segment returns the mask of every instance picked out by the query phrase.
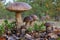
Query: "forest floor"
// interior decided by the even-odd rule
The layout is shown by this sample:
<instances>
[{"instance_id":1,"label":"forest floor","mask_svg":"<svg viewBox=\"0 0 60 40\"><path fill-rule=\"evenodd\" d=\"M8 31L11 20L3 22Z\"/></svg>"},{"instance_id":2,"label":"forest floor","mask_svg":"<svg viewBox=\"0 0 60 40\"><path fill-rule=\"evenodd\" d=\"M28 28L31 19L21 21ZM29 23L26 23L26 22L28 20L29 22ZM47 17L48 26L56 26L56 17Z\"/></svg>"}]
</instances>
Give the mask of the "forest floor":
<instances>
[{"instance_id":1,"label":"forest floor","mask_svg":"<svg viewBox=\"0 0 60 40\"><path fill-rule=\"evenodd\" d=\"M47 21L51 23L56 27L60 27L60 21ZM4 19L0 19L0 23L1 25L4 21ZM9 22L16 21L14 19L10 19L8 20ZM39 22L36 23L41 24ZM40 22L41 22L41 21L40 20Z\"/></svg>"}]
</instances>

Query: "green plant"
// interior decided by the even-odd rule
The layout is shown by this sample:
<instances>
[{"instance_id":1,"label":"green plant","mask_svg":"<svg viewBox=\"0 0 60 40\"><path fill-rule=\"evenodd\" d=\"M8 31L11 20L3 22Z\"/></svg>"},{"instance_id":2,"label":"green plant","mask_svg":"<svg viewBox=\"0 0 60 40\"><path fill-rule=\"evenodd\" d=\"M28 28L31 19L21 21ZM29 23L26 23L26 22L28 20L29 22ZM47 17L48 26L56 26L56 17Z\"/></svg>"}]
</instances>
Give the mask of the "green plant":
<instances>
[{"instance_id":1,"label":"green plant","mask_svg":"<svg viewBox=\"0 0 60 40\"><path fill-rule=\"evenodd\" d=\"M0 35L1 37L4 32L4 26L2 25L0 25Z\"/></svg>"},{"instance_id":2,"label":"green plant","mask_svg":"<svg viewBox=\"0 0 60 40\"><path fill-rule=\"evenodd\" d=\"M45 30L47 28L43 25L45 24L43 23L39 26L39 30Z\"/></svg>"},{"instance_id":3,"label":"green plant","mask_svg":"<svg viewBox=\"0 0 60 40\"><path fill-rule=\"evenodd\" d=\"M27 30L31 32L34 31L41 31L46 29L44 25L44 23L40 24L42 25L37 25L36 22L33 27L29 27Z\"/></svg>"},{"instance_id":4,"label":"green plant","mask_svg":"<svg viewBox=\"0 0 60 40\"><path fill-rule=\"evenodd\" d=\"M59 38L56 40L60 40L60 36Z\"/></svg>"},{"instance_id":5,"label":"green plant","mask_svg":"<svg viewBox=\"0 0 60 40\"><path fill-rule=\"evenodd\" d=\"M34 31L33 30L32 26L31 28L30 26L27 30L30 32Z\"/></svg>"},{"instance_id":6,"label":"green plant","mask_svg":"<svg viewBox=\"0 0 60 40\"><path fill-rule=\"evenodd\" d=\"M39 31L39 27L35 22L34 26L33 26L35 31Z\"/></svg>"},{"instance_id":7,"label":"green plant","mask_svg":"<svg viewBox=\"0 0 60 40\"><path fill-rule=\"evenodd\" d=\"M4 20L4 23L6 27L10 30L15 26L15 22L13 22L9 23L8 20Z\"/></svg>"}]
</instances>

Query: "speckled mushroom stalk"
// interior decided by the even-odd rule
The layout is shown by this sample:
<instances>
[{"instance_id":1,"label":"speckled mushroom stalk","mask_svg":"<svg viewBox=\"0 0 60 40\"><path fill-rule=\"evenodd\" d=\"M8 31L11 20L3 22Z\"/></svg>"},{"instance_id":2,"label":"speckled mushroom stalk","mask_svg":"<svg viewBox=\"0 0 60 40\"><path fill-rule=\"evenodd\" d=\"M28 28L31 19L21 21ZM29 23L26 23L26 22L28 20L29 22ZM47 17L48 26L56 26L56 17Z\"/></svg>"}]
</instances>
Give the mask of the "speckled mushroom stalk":
<instances>
[{"instance_id":1,"label":"speckled mushroom stalk","mask_svg":"<svg viewBox=\"0 0 60 40\"><path fill-rule=\"evenodd\" d=\"M15 16L16 18L15 17L16 21L16 26L18 27L22 25L23 24L21 12L16 12Z\"/></svg>"}]
</instances>

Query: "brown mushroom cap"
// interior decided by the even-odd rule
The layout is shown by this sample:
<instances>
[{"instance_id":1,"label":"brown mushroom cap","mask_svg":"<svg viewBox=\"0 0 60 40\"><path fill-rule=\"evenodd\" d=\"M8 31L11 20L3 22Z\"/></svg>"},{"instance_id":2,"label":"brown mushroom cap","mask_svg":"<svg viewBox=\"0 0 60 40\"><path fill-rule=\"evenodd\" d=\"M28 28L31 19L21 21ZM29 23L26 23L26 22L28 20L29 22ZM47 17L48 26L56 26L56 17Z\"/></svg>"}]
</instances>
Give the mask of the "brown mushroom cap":
<instances>
[{"instance_id":1,"label":"brown mushroom cap","mask_svg":"<svg viewBox=\"0 0 60 40\"><path fill-rule=\"evenodd\" d=\"M18 12L23 11L30 10L32 8L29 4L22 2L14 2L16 3L12 3L7 6L6 9L10 11L17 11L15 12L20 11Z\"/></svg>"},{"instance_id":2,"label":"brown mushroom cap","mask_svg":"<svg viewBox=\"0 0 60 40\"><path fill-rule=\"evenodd\" d=\"M46 27L50 27L51 25L52 24L47 22L44 24Z\"/></svg>"},{"instance_id":3,"label":"brown mushroom cap","mask_svg":"<svg viewBox=\"0 0 60 40\"><path fill-rule=\"evenodd\" d=\"M32 20L35 21L39 19L36 15L32 15L30 16L34 19Z\"/></svg>"},{"instance_id":4,"label":"brown mushroom cap","mask_svg":"<svg viewBox=\"0 0 60 40\"><path fill-rule=\"evenodd\" d=\"M33 21L33 18L30 16L28 16L24 18L23 22L28 22Z\"/></svg>"}]
</instances>

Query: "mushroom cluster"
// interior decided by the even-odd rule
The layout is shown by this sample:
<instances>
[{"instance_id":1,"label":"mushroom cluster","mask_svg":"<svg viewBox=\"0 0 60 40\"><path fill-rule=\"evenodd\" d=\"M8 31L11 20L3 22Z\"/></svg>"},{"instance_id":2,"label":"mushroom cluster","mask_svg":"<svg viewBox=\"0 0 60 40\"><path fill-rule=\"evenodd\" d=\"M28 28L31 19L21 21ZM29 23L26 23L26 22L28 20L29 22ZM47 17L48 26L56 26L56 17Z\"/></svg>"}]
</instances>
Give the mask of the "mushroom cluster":
<instances>
[{"instance_id":1,"label":"mushroom cluster","mask_svg":"<svg viewBox=\"0 0 60 40\"><path fill-rule=\"evenodd\" d=\"M20 27L22 24L23 23L22 18L21 16L22 12L29 10L32 8L29 4L22 2L14 2L16 3L12 3L7 6L6 9L13 12L16 12L15 18L16 16L16 22L17 28L21 28Z\"/></svg>"},{"instance_id":2,"label":"mushroom cluster","mask_svg":"<svg viewBox=\"0 0 60 40\"><path fill-rule=\"evenodd\" d=\"M23 21L24 23L25 21L25 26L29 25L33 25L31 24L36 21L37 19L38 21L38 17L36 15L32 15L30 16L26 16Z\"/></svg>"}]
</instances>

